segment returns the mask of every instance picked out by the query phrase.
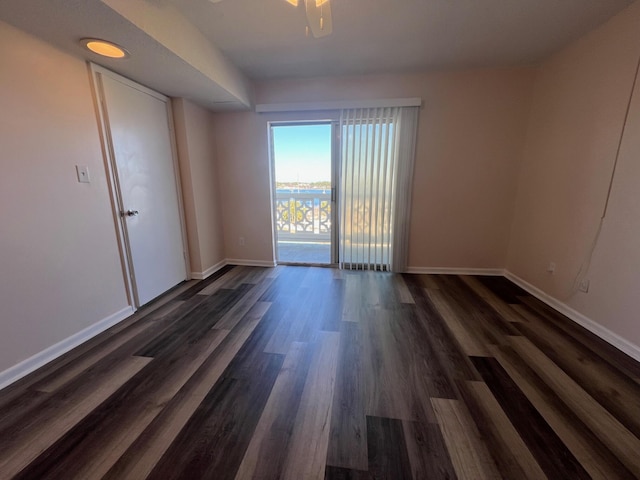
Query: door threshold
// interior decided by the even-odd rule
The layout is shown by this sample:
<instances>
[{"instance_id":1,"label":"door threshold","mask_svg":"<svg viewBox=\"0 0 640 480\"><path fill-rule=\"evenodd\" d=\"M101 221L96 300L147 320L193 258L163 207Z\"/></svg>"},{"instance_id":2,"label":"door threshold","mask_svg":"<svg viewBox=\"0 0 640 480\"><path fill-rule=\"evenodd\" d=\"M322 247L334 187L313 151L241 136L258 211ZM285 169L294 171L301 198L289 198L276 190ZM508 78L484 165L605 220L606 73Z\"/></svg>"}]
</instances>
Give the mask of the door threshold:
<instances>
[{"instance_id":1,"label":"door threshold","mask_svg":"<svg viewBox=\"0 0 640 480\"><path fill-rule=\"evenodd\" d=\"M331 264L323 263L319 263L297 262L282 262L278 261L276 265L291 266L303 266L310 267L333 268L338 268L338 264L336 263Z\"/></svg>"}]
</instances>

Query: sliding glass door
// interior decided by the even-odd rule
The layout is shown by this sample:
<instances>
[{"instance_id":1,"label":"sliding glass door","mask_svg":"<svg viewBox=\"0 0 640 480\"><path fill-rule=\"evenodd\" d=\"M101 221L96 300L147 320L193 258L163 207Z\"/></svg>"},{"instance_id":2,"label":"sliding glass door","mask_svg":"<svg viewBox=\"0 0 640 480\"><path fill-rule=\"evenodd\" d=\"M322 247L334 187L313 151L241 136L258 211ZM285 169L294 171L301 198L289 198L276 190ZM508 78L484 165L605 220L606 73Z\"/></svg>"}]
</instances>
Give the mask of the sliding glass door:
<instances>
[{"instance_id":1,"label":"sliding glass door","mask_svg":"<svg viewBox=\"0 0 640 480\"><path fill-rule=\"evenodd\" d=\"M340 178L340 263L342 268L367 270L402 271L406 268L413 165L415 153L415 134L417 126L418 108L395 108L366 108L342 110L340 122L341 144Z\"/></svg>"},{"instance_id":2,"label":"sliding glass door","mask_svg":"<svg viewBox=\"0 0 640 480\"><path fill-rule=\"evenodd\" d=\"M363 270L402 271L406 270L415 143L419 111L417 107L341 109L339 121L270 123L271 154L274 177L273 192L277 263L322 265L339 264L341 268Z\"/></svg>"},{"instance_id":3,"label":"sliding glass door","mask_svg":"<svg viewBox=\"0 0 640 480\"><path fill-rule=\"evenodd\" d=\"M329 265L336 263L335 232L335 143L334 139L335 127L331 121L308 123L270 123L271 149L274 177L273 195L274 203L274 227L276 238L276 256L278 263L289 264Z\"/></svg>"}]
</instances>

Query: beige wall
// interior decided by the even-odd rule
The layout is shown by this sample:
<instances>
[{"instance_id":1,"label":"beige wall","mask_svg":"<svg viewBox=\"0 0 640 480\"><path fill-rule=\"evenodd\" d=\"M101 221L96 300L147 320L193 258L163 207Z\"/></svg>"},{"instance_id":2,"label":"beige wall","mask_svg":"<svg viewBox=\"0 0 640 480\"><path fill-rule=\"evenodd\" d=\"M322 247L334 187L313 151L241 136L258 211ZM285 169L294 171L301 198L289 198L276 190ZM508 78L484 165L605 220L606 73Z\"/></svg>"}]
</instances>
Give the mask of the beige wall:
<instances>
[{"instance_id":1,"label":"beige wall","mask_svg":"<svg viewBox=\"0 0 640 480\"><path fill-rule=\"evenodd\" d=\"M326 101L418 96L423 98L414 178L409 257L410 267L506 268L636 345L640 345L637 288L640 283L640 168L640 91L636 93L623 143L607 217L587 277L592 282L589 294L572 294L573 282L594 238L602 210L640 49L640 4L636 3L617 17L546 61L539 70L523 68L262 82L256 86L257 103ZM0 372L90 326L125 310L127 305L102 154L85 63L0 22L0 316ZM225 258L264 262L273 261L267 121L335 118L337 112L268 115L249 112L211 114L186 100L176 100L174 108L193 272L203 272ZM89 165L92 182L84 185L76 181L75 164ZM555 276L545 273L550 260L558 264Z\"/></svg>"},{"instance_id":2,"label":"beige wall","mask_svg":"<svg viewBox=\"0 0 640 480\"><path fill-rule=\"evenodd\" d=\"M505 262L520 155L524 139L534 70L526 68L423 74L311 79L267 82L256 85L256 103L304 102L404 97L421 97L424 102L420 117L413 195L409 256L409 267L503 268ZM265 261L272 261L271 217L269 199L269 167L267 125L268 120L292 120L298 118L326 118L336 113L323 112L299 117L293 114L278 115L247 113L217 114L215 126L223 194L225 237L227 257ZM245 237L245 248L238 245L239 236Z\"/></svg>"},{"instance_id":3,"label":"beige wall","mask_svg":"<svg viewBox=\"0 0 640 480\"><path fill-rule=\"evenodd\" d=\"M232 259L248 260L256 262L273 261L273 247L271 223L269 164L267 152L267 132L266 125L258 115L250 113L215 114L214 131L216 139L223 217L225 253L227 258ZM246 240L244 246L239 245L239 236Z\"/></svg>"},{"instance_id":4,"label":"beige wall","mask_svg":"<svg viewBox=\"0 0 640 480\"><path fill-rule=\"evenodd\" d=\"M127 306L120 260L87 69L85 63L69 56L5 24L0 22L0 339L0 372L91 325L120 311ZM77 183L75 164L89 166L91 184Z\"/></svg>"},{"instance_id":5,"label":"beige wall","mask_svg":"<svg viewBox=\"0 0 640 480\"><path fill-rule=\"evenodd\" d=\"M212 131L213 114L187 100L175 98L172 102L180 168L191 268L195 278L202 278L203 273L225 259L224 243L221 212L218 175L215 157L216 148Z\"/></svg>"},{"instance_id":6,"label":"beige wall","mask_svg":"<svg viewBox=\"0 0 640 480\"><path fill-rule=\"evenodd\" d=\"M640 51L640 4L636 3L601 27L575 42L548 60L541 66L535 85L530 123L524 152L507 266L511 272L635 344L640 345L638 289L640 285L640 187L638 124L640 115L637 96L625 139L608 214L587 278L591 281L589 294L574 293L574 282L582 265L586 264L602 213ZM558 266L554 276L545 271L551 260Z\"/></svg>"},{"instance_id":7,"label":"beige wall","mask_svg":"<svg viewBox=\"0 0 640 480\"><path fill-rule=\"evenodd\" d=\"M136 26L143 32L151 37L161 45L174 53L191 66L213 81L222 89L230 94L236 100L247 107L251 104L251 90L249 82L242 72L214 45L191 23L181 14L180 10L169 2L163 1L150 2L145 0L101 0L107 5Z\"/></svg>"}]
</instances>

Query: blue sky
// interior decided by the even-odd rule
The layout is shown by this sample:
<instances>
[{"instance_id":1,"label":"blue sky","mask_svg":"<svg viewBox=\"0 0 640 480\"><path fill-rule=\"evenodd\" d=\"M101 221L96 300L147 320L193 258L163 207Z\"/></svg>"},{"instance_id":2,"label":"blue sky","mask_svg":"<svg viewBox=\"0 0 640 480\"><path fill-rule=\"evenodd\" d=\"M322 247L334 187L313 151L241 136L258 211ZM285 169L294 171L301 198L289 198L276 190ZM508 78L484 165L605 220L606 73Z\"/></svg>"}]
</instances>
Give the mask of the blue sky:
<instances>
[{"instance_id":1,"label":"blue sky","mask_svg":"<svg viewBox=\"0 0 640 480\"><path fill-rule=\"evenodd\" d=\"M305 182L330 181L331 177L331 124L323 125L299 125L273 126L273 131L276 181L279 182Z\"/></svg>"}]
</instances>

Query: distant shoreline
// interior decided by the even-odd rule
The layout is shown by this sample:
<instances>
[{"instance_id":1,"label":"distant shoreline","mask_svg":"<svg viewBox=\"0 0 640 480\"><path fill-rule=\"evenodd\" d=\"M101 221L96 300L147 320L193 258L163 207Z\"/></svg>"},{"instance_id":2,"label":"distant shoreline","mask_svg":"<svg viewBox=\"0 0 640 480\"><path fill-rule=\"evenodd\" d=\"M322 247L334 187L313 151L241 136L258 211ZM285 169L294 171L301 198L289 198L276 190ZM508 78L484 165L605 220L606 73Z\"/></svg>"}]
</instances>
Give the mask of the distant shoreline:
<instances>
[{"instance_id":1,"label":"distant shoreline","mask_svg":"<svg viewBox=\"0 0 640 480\"><path fill-rule=\"evenodd\" d=\"M303 182L280 182L276 181L275 184L277 189L297 189L314 190L331 189L331 181Z\"/></svg>"},{"instance_id":2,"label":"distant shoreline","mask_svg":"<svg viewBox=\"0 0 640 480\"><path fill-rule=\"evenodd\" d=\"M308 189L304 188L277 188L276 191L278 193L300 193L319 194L317 193L330 194L332 189L328 188L325 189L319 188Z\"/></svg>"}]
</instances>

